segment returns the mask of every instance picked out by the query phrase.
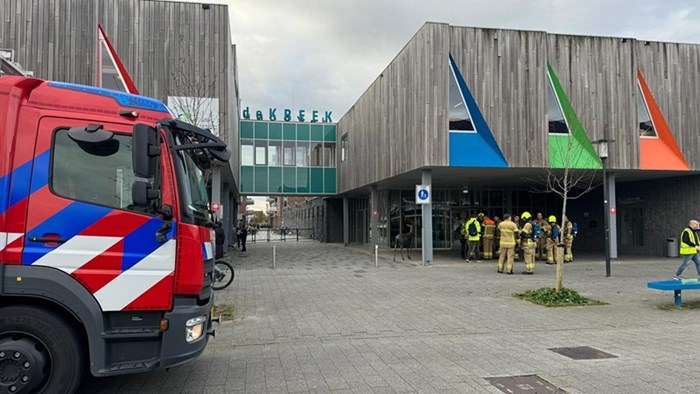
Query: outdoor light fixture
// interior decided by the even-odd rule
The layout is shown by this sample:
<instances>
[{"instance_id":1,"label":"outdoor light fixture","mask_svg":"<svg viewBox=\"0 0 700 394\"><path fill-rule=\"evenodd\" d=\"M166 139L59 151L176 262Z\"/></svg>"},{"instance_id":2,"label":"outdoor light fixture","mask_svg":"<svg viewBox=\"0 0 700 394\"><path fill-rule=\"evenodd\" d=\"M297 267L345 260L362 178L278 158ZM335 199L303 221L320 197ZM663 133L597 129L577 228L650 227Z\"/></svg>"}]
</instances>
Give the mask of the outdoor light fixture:
<instances>
[{"instance_id":1,"label":"outdoor light fixture","mask_svg":"<svg viewBox=\"0 0 700 394\"><path fill-rule=\"evenodd\" d=\"M608 144L615 142L614 140L600 139L599 140L592 142L598 146L598 153L602 163L603 175L604 212L605 251L606 277L611 277L610 237L610 216L611 214L609 205L609 194L607 176L606 160L609 157Z\"/></svg>"}]
</instances>

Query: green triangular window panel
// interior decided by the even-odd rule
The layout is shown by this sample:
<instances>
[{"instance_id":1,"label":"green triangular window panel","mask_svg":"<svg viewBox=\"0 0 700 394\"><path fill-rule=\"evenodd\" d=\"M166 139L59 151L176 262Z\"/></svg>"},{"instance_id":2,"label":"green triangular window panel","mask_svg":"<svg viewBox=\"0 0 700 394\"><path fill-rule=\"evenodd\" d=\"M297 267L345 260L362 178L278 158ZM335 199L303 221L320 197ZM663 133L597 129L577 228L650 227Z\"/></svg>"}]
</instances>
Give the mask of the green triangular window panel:
<instances>
[{"instance_id":1,"label":"green triangular window panel","mask_svg":"<svg viewBox=\"0 0 700 394\"><path fill-rule=\"evenodd\" d=\"M554 92L551 79L548 74L547 82L548 81L546 90L547 100L548 133L552 134L570 134L570 131L560 104Z\"/></svg>"},{"instance_id":2,"label":"green triangular window panel","mask_svg":"<svg viewBox=\"0 0 700 394\"><path fill-rule=\"evenodd\" d=\"M548 63L548 77L547 92L549 131L549 159L550 167L558 168L595 169L602 168L602 164L596 152L563 89L552 67Z\"/></svg>"},{"instance_id":3,"label":"green triangular window panel","mask_svg":"<svg viewBox=\"0 0 700 394\"><path fill-rule=\"evenodd\" d=\"M657 135L651 118L649 112L646 102L645 102L641 88L638 83L638 92L637 97L638 107L638 111L639 129L640 137L656 137Z\"/></svg>"},{"instance_id":4,"label":"green triangular window panel","mask_svg":"<svg viewBox=\"0 0 700 394\"><path fill-rule=\"evenodd\" d=\"M469 131L473 132L476 131L474 127L464 99L457 83L454 71L450 70L449 97L449 131Z\"/></svg>"}]
</instances>

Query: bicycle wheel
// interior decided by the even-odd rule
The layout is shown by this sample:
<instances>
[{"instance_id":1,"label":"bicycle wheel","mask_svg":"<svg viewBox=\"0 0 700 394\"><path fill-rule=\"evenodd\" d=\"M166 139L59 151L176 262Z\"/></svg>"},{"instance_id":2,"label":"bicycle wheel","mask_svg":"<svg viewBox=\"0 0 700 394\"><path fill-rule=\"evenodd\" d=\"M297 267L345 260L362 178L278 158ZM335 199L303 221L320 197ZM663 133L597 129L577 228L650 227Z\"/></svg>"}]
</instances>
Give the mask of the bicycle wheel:
<instances>
[{"instance_id":1,"label":"bicycle wheel","mask_svg":"<svg viewBox=\"0 0 700 394\"><path fill-rule=\"evenodd\" d=\"M215 261L215 268L213 276L214 281L212 286L214 290L221 290L227 288L232 282L234 278L235 274L234 270L231 264L223 260Z\"/></svg>"}]
</instances>

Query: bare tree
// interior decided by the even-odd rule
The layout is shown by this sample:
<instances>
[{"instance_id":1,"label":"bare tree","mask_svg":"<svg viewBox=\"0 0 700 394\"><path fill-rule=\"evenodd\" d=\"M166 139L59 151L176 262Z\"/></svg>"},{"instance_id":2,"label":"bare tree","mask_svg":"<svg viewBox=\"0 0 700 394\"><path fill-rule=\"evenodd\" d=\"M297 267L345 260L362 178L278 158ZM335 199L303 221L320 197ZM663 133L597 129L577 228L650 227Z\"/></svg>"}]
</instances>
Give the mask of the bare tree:
<instances>
[{"instance_id":1,"label":"bare tree","mask_svg":"<svg viewBox=\"0 0 700 394\"><path fill-rule=\"evenodd\" d=\"M216 95L216 78L194 68L184 57L177 62L170 68L170 94L168 98L168 105L173 112L175 117L201 128L209 130L215 135L221 138L224 142L228 143L226 133L220 134L220 126L225 120L226 114L219 109L219 101ZM210 186L213 174L212 168L205 171L204 176L206 183ZM212 161L212 167L223 167L225 164L218 161Z\"/></svg>"},{"instance_id":2,"label":"bare tree","mask_svg":"<svg viewBox=\"0 0 700 394\"><path fill-rule=\"evenodd\" d=\"M219 109L219 104L216 95L216 79L205 74L191 69L185 59L182 59L172 67L170 72L171 90L175 95L168 96L168 103L177 118L202 128L211 130L213 134L219 136L220 123L223 119L223 115Z\"/></svg>"},{"instance_id":3,"label":"bare tree","mask_svg":"<svg viewBox=\"0 0 700 394\"><path fill-rule=\"evenodd\" d=\"M555 288L557 292L561 291L563 280L563 259L561 247L566 229L565 224L565 219L567 212L567 202L579 198L597 187L594 183L594 177L597 169L590 168L592 164L601 164L597 162L592 162L592 157L589 151L570 134L550 136L550 158L557 158L556 162L550 163L553 168L545 168L543 176L533 179L536 186L531 187L533 191L543 193L555 193L563 199L560 232L556 243L557 251Z\"/></svg>"}]
</instances>

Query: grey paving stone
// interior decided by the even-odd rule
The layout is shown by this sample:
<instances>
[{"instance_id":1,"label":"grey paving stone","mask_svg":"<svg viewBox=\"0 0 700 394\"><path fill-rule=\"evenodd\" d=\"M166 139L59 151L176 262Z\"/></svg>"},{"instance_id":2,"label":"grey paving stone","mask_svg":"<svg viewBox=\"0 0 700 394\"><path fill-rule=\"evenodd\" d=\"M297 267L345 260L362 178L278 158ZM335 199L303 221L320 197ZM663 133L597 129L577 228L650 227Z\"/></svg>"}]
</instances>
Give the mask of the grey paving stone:
<instances>
[{"instance_id":1,"label":"grey paving stone","mask_svg":"<svg viewBox=\"0 0 700 394\"><path fill-rule=\"evenodd\" d=\"M537 263L535 276L495 274L495 262L465 265L449 252L438 251L432 269L421 268L416 260L392 263L390 253L381 250L379 268L374 268L373 257L365 248L308 242L277 244L278 270L270 268L271 244L251 244L246 257L232 256L237 276L232 286L216 294L216 302L235 305L235 321L222 323L201 358L171 371L85 381L80 393L166 392L170 394L181 392L264 392L439 392L498 393L484 377L536 374L571 393L608 392L696 392L700 384L700 370L688 366L697 364L693 332L700 330L700 310L659 308L660 304L673 305L672 294L645 288L648 280L669 278L678 264L678 259L632 258L613 262L613 276L605 279L602 256L577 256L577 262L565 266L564 283L582 293L610 303L606 306L547 309L511 297L512 293L554 285L554 267ZM617 355L618 359L575 361L552 352L547 348L587 345ZM700 292L684 292L685 302L700 301Z\"/></svg>"}]
</instances>

